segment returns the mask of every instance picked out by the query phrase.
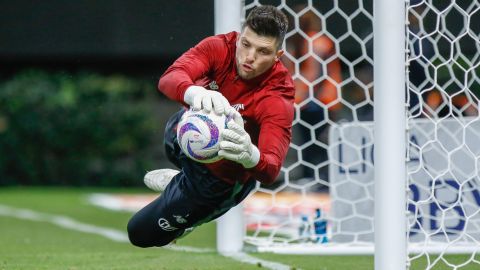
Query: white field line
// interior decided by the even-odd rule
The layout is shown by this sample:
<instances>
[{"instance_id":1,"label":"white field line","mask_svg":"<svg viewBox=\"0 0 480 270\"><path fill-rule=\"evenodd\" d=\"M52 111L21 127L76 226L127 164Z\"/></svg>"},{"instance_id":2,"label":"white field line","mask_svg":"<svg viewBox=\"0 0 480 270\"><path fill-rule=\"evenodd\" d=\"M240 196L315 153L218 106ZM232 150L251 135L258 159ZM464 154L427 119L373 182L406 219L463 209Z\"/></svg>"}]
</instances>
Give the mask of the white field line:
<instances>
[{"instance_id":1,"label":"white field line","mask_svg":"<svg viewBox=\"0 0 480 270\"><path fill-rule=\"evenodd\" d=\"M48 214L26 209L16 208L0 204L0 215L18 218L19 219L50 223L63 228L86 233L95 234L117 242L130 243L127 234L122 231L93 225L80 222L66 216ZM191 247L187 246L180 246L172 245L170 246L166 246L165 248L177 251L197 252L198 253L214 252L213 249Z\"/></svg>"},{"instance_id":2,"label":"white field line","mask_svg":"<svg viewBox=\"0 0 480 270\"><path fill-rule=\"evenodd\" d=\"M26 209L12 207L0 204L0 216L14 217L15 218L26 220L49 223L63 228L86 233L95 234L106 238L116 242L129 242L127 234L121 231L117 230L93 225L80 222L66 216L48 214ZM257 265L261 264L264 268L275 270L288 270L292 267L282 264L268 261L256 258L244 253L233 253L231 254L222 254L222 255L244 263L247 263ZM178 251L200 253L215 252L215 250L206 248L201 248L186 246L169 245L162 248Z\"/></svg>"},{"instance_id":3,"label":"white field line","mask_svg":"<svg viewBox=\"0 0 480 270\"><path fill-rule=\"evenodd\" d=\"M65 216L46 214L27 209L16 208L4 205L0 205L0 215L14 217L20 219L50 223L58 226L64 228L68 229L92 234L96 234L117 242L128 242L128 238L126 234L120 231L116 230L92 225L79 222L71 218Z\"/></svg>"}]
</instances>

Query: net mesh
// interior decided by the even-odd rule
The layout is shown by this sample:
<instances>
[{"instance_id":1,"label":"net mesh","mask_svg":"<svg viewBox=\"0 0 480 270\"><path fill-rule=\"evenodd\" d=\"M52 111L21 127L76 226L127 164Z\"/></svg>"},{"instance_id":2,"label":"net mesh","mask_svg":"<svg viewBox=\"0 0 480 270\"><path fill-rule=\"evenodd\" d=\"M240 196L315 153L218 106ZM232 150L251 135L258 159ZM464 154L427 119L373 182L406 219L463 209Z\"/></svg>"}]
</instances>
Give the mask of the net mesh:
<instances>
[{"instance_id":1,"label":"net mesh","mask_svg":"<svg viewBox=\"0 0 480 270\"><path fill-rule=\"evenodd\" d=\"M480 243L480 200L478 160L480 156L480 122L478 116L478 98L480 93L479 74L480 3L476 1L427 1L411 0L407 9L408 35L408 55L407 60L408 74L408 97L410 108L408 116L408 154L407 158L408 196L408 237L410 249L416 251L408 256L409 264L415 269L422 265L426 269L462 269L467 265L480 264L478 254ZM445 256L449 253L463 253L461 257ZM428 246L437 251L433 255Z\"/></svg>"},{"instance_id":2,"label":"net mesh","mask_svg":"<svg viewBox=\"0 0 480 270\"><path fill-rule=\"evenodd\" d=\"M293 76L296 92L292 142L279 178L273 186L257 185L256 190L246 201L245 214L248 233L245 240L259 250L326 254L333 249L340 253L358 253L357 246L366 253L373 252L374 177L373 171L373 0L277 1L245 0L245 15L256 5L268 4L275 5L287 15L290 23L284 46L285 53L282 60ZM466 264L477 264L480 235L480 195L478 173L480 150L480 120L478 115L480 38L480 5L479 1L410 0L406 7L407 46L406 59L407 81L406 94L408 147L407 151L406 220L409 254L407 265L411 265L413 269L432 269L440 265L448 269L459 269ZM450 257L446 253L461 253L465 255Z\"/></svg>"},{"instance_id":3,"label":"net mesh","mask_svg":"<svg viewBox=\"0 0 480 270\"><path fill-rule=\"evenodd\" d=\"M373 144L371 130L359 124L373 119L373 102L372 98L373 74L372 48L373 42L372 19L372 1L245 1L245 14L257 5L266 4L275 5L285 13L289 20L289 28L285 40L283 62L291 72L296 87L295 104L295 117L292 130L293 136L289 151L279 178L273 186L258 185L256 191L246 203L247 226L250 232L246 242L262 247L275 246L303 246L320 247L343 244L347 246L356 245L371 245L373 237L373 186L371 153ZM340 135L348 135L339 123L357 123L361 131L367 133L359 142L355 134L350 138ZM327 231L321 231L327 222Z\"/></svg>"}]
</instances>

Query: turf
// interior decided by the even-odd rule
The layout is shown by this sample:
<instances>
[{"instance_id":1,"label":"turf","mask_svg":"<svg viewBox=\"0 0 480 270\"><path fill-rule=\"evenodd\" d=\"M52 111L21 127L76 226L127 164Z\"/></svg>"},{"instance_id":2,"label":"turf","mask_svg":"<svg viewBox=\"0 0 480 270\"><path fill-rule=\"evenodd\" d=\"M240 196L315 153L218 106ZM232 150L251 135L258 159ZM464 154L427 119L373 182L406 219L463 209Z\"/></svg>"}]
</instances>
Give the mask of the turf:
<instances>
[{"instance_id":1,"label":"turf","mask_svg":"<svg viewBox=\"0 0 480 270\"><path fill-rule=\"evenodd\" d=\"M127 243L116 242L96 235L83 233L61 228L49 223L30 221L0 216L0 246L0 269L68 269L72 270L81 269L258 269L257 266L240 263L219 255L214 252L200 253L192 253L159 248L143 249L134 247ZM66 215L78 221L99 226L124 230L131 213L108 211L89 205L85 200L90 191L56 189L0 190L0 203L5 205L22 208L26 208L51 214ZM213 248L214 240L210 240L215 228L206 227L191 235L188 245Z\"/></svg>"},{"instance_id":2,"label":"turf","mask_svg":"<svg viewBox=\"0 0 480 270\"><path fill-rule=\"evenodd\" d=\"M65 269L69 270L86 269L248 269L262 269L261 265L245 264L220 255L213 251L215 247L215 223L210 223L202 226L186 237L178 241L178 246L189 246L212 249L212 252L197 253L159 248L140 249L123 242L116 242L100 236L65 229L46 222L23 220L11 217L0 216L0 270L21 269ZM146 190L123 190L41 188L1 188L0 193L0 204L33 210L48 214L68 216L80 222L118 230L125 232L126 225L132 213L106 210L89 204L86 198L91 193L131 193L146 192ZM373 269L373 256L313 256L283 255L263 253L249 254L258 258L290 265L294 269L340 270L345 269L368 270ZM425 269L425 257L413 263L411 269ZM460 264L465 261L465 256L450 256L448 261ZM438 263L433 269L455 269L445 263ZM465 270L478 269L478 264L457 269Z\"/></svg>"}]
</instances>

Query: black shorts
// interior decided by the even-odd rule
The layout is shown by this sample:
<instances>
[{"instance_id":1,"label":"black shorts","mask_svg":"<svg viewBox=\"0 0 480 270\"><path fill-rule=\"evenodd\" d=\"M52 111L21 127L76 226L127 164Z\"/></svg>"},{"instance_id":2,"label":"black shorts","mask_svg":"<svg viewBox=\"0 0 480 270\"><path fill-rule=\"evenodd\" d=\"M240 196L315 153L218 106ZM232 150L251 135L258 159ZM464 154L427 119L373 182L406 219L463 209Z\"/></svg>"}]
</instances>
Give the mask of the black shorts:
<instances>
[{"instance_id":1,"label":"black shorts","mask_svg":"<svg viewBox=\"0 0 480 270\"><path fill-rule=\"evenodd\" d=\"M181 170L167 186L163 193L157 198L134 215L128 223L128 236L133 245L142 247L163 246L182 235L186 229L214 220L245 199L255 186L255 181L250 181L244 184L237 183L232 185L211 175L205 166L188 158L180 149L176 137L176 126L185 110L181 110L172 116L168 121L165 132L165 148L168 159Z\"/></svg>"}]
</instances>

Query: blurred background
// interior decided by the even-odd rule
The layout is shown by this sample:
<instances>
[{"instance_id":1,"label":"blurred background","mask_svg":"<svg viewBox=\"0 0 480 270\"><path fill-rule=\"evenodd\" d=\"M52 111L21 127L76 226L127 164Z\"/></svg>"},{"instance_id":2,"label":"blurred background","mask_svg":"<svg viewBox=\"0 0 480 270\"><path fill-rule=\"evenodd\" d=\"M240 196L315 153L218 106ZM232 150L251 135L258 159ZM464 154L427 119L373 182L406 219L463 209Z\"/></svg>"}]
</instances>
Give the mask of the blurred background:
<instances>
[{"instance_id":1,"label":"blurred background","mask_svg":"<svg viewBox=\"0 0 480 270\"><path fill-rule=\"evenodd\" d=\"M179 109L179 105L166 99L156 88L159 77L172 62L184 51L206 36L213 34L213 0L171 2L166 0L156 1L93 1L89 0L75 1L50 0L39 2L23 0L15 1L0 0L0 185L136 186L142 184L141 178L147 170L170 166L164 159L162 145L164 124L169 115Z\"/></svg>"},{"instance_id":2,"label":"blurred background","mask_svg":"<svg viewBox=\"0 0 480 270\"><path fill-rule=\"evenodd\" d=\"M214 34L214 0L205 0L172 2L167 0L149 1L108 0L100 1L87 0L73 1L46 0L40 3L24 0L10 1L0 0L0 185L140 186L145 172L152 169L171 166L165 159L162 145L164 125L168 117L179 109L179 105L166 99L156 88L159 77L176 58L203 38ZM328 131L331 124L349 121L371 121L373 117L373 65L372 0L312 1L313 10L301 12L307 4L307 0L288 1L289 10L284 10L290 22L289 32L285 44L285 55L282 60L292 73L296 88L296 119L294 123L292 144L298 148L291 148L284 165L289 170L282 170L276 185L283 185L287 176L294 182L311 181L314 177L328 182ZM442 117L449 108L437 105L441 99L459 99L456 115L475 115L471 95L458 94L454 85L443 94L430 88L429 64L439 60L430 55L433 41L416 36L417 28L435 26L437 16L419 16L425 11L425 4L413 8L409 14L410 24L411 53L422 56L410 61L412 90L407 97L411 113L416 117ZM464 38L459 47L464 55L477 55L478 45ZM445 70L438 68L438 77L447 80L456 74L456 70ZM460 22L462 17L451 11L445 20ZM475 30L480 17L471 15L471 29ZM264 0L261 4L281 5L282 0ZM439 46L437 51L449 53L451 46ZM473 95L479 96L476 83L472 88ZM249 5L253 0L247 0L244 5ZM310 51L316 55L306 57ZM460 23L451 23L454 27Z\"/></svg>"},{"instance_id":3,"label":"blurred background","mask_svg":"<svg viewBox=\"0 0 480 270\"><path fill-rule=\"evenodd\" d=\"M171 2L166 0L154 1L142 0L136 1L90 0L72 1L47 0L40 3L24 0L12 1L0 0L0 186L15 185L113 186L140 186L145 172L152 169L171 166L165 159L162 145L164 124L171 113L179 109L179 105L166 99L156 88L159 77L176 58L203 38L214 34L214 1L208 0ZM296 35L286 40L290 57L282 59L293 74L294 70L291 60L303 56L298 46L305 40ZM319 121L315 115L325 118L317 105L303 104L301 118L308 122ZM365 48L350 38L341 44L344 55L353 59ZM330 16L327 22L330 31L347 28L342 16ZM303 28L322 28L320 21L309 12L305 17ZM302 124L294 127L297 145L304 143ZM317 7L322 14L333 8L333 1L326 1ZM311 170L301 165L298 172L294 172L295 178L303 178L303 170L311 178ZM365 28L357 30L364 33L371 32L370 20L358 20ZM337 71L349 72L348 65L340 61L335 63ZM292 1L292 6L299 10L307 1ZM321 102L340 111L331 98ZM365 66L371 75L371 65L364 60L356 66ZM320 159L312 157L311 163L324 162L325 152ZM280 1L262 1L262 4L279 5ZM330 112L326 117L336 121L339 117ZM290 30L294 27L293 17L289 14ZM299 95L297 105L306 99ZM299 89L306 86L297 79ZM314 118L308 112L304 107L312 109ZM371 83L371 76L367 75L366 84ZM346 91L353 97L357 91ZM371 108L371 101L365 108Z\"/></svg>"}]
</instances>

